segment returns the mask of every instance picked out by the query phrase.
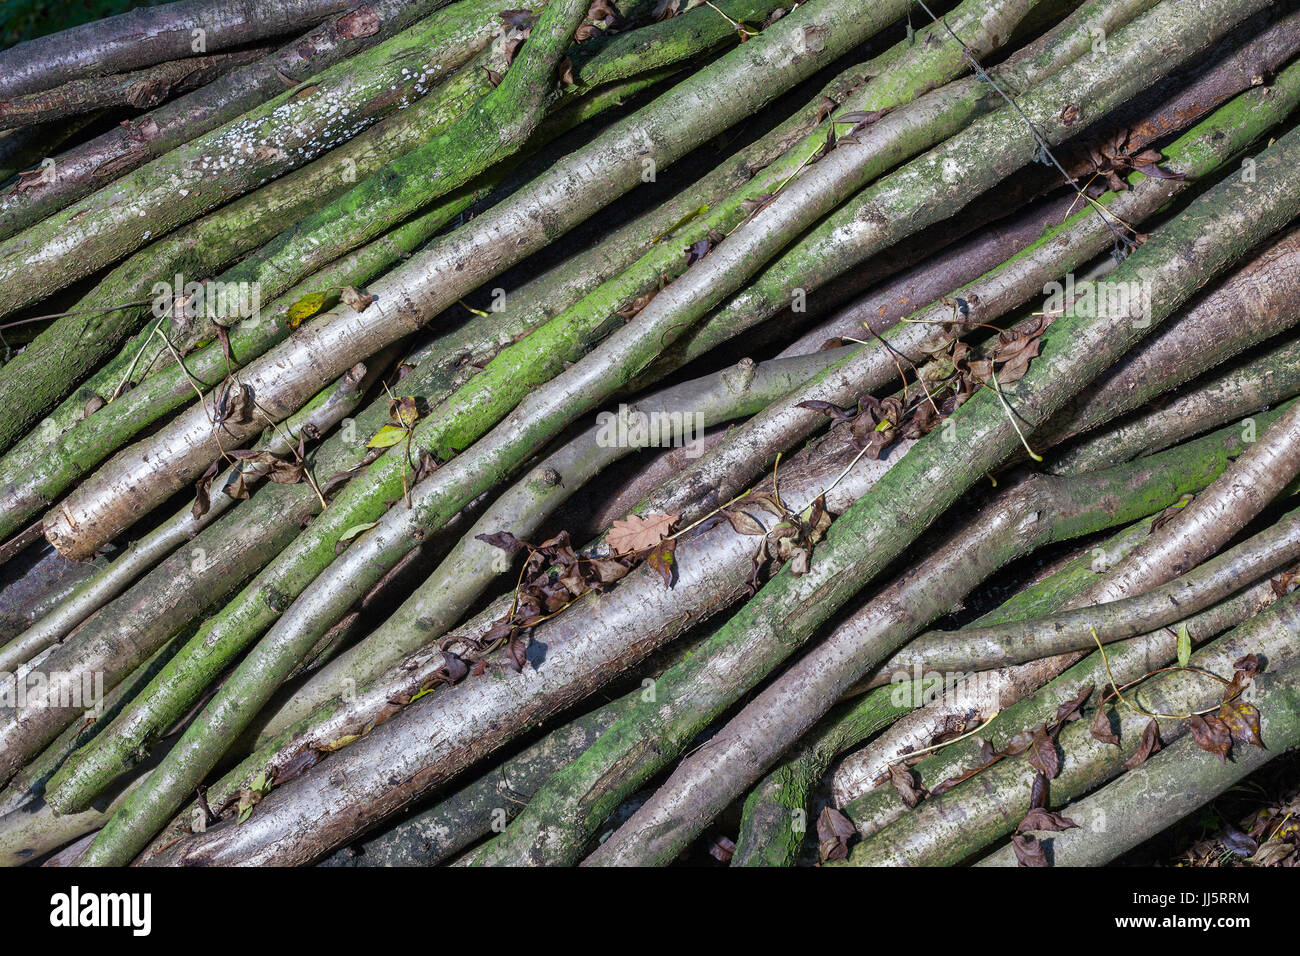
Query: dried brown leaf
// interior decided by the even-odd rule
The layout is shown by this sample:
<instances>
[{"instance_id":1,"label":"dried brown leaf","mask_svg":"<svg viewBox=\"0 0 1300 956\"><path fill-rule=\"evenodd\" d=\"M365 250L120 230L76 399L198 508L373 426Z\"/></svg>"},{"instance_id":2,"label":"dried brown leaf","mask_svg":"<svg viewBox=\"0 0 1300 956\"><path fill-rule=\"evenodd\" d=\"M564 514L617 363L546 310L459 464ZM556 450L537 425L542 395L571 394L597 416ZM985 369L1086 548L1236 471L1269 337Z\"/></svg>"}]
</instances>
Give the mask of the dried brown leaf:
<instances>
[{"instance_id":1,"label":"dried brown leaf","mask_svg":"<svg viewBox=\"0 0 1300 956\"><path fill-rule=\"evenodd\" d=\"M1264 748L1260 730L1260 713L1254 705L1238 698L1222 703L1217 714L1218 719L1227 727L1232 738L1240 743Z\"/></svg>"},{"instance_id":2,"label":"dried brown leaf","mask_svg":"<svg viewBox=\"0 0 1300 956\"><path fill-rule=\"evenodd\" d=\"M852 823L844 814L832 807L826 806L818 817L817 826L820 853L822 861L835 860L847 859L850 840L858 834Z\"/></svg>"},{"instance_id":3,"label":"dried brown leaf","mask_svg":"<svg viewBox=\"0 0 1300 956\"><path fill-rule=\"evenodd\" d=\"M489 545L499 548L512 556L520 551L528 548L527 544L508 532L495 532L490 534L481 534L474 536L479 540Z\"/></svg>"},{"instance_id":4,"label":"dried brown leaf","mask_svg":"<svg viewBox=\"0 0 1300 956\"><path fill-rule=\"evenodd\" d=\"M660 542L652 547L646 559L649 566L660 574L661 579L665 587L671 587L673 582L675 567L675 539L670 538Z\"/></svg>"},{"instance_id":5,"label":"dried brown leaf","mask_svg":"<svg viewBox=\"0 0 1300 956\"><path fill-rule=\"evenodd\" d=\"M911 771L900 763L889 765L888 771L890 782L906 806L911 809L917 806L924 795L924 788L919 787Z\"/></svg>"},{"instance_id":6,"label":"dried brown leaf","mask_svg":"<svg viewBox=\"0 0 1300 956\"><path fill-rule=\"evenodd\" d=\"M350 285L342 288L340 299L356 312L362 312L377 299L377 296L362 292Z\"/></svg>"},{"instance_id":7,"label":"dried brown leaf","mask_svg":"<svg viewBox=\"0 0 1300 956\"><path fill-rule=\"evenodd\" d=\"M1221 762L1226 762L1231 749L1232 735L1227 725L1217 717L1212 715L1205 717L1194 715L1188 719L1188 727L1197 745L1208 752L1218 757Z\"/></svg>"},{"instance_id":8,"label":"dried brown leaf","mask_svg":"<svg viewBox=\"0 0 1300 956\"><path fill-rule=\"evenodd\" d=\"M1011 837L1012 848L1019 866L1030 867L1045 867L1049 865L1040 842L1029 836L1017 834Z\"/></svg>"},{"instance_id":9,"label":"dried brown leaf","mask_svg":"<svg viewBox=\"0 0 1300 956\"><path fill-rule=\"evenodd\" d=\"M798 407L820 412L837 421L850 421L856 418L858 414L857 409L846 409L829 402L814 400L797 403Z\"/></svg>"},{"instance_id":10,"label":"dried brown leaf","mask_svg":"<svg viewBox=\"0 0 1300 956\"><path fill-rule=\"evenodd\" d=\"M1045 727L1040 727L1034 732L1027 759L1031 766L1043 773L1049 780L1055 778L1060 772L1060 759L1055 740Z\"/></svg>"},{"instance_id":11,"label":"dried brown leaf","mask_svg":"<svg viewBox=\"0 0 1300 956\"><path fill-rule=\"evenodd\" d=\"M1125 767L1130 770L1134 769L1142 764L1152 755L1160 750L1162 746L1159 733L1159 723L1155 718L1151 718L1144 728L1142 738L1138 748L1125 762Z\"/></svg>"},{"instance_id":12,"label":"dried brown leaf","mask_svg":"<svg viewBox=\"0 0 1300 956\"><path fill-rule=\"evenodd\" d=\"M624 554L640 551L654 546L671 532L672 525L679 519L680 515L649 514L644 516L630 515L625 519L614 520L606 541L613 553Z\"/></svg>"},{"instance_id":13,"label":"dried brown leaf","mask_svg":"<svg viewBox=\"0 0 1300 956\"><path fill-rule=\"evenodd\" d=\"M1119 746L1120 742L1119 736L1115 733L1111 722L1112 712L1103 707L1098 708L1096 715L1090 729L1090 733L1093 738L1103 743Z\"/></svg>"},{"instance_id":14,"label":"dried brown leaf","mask_svg":"<svg viewBox=\"0 0 1300 956\"><path fill-rule=\"evenodd\" d=\"M1045 808L1039 807L1030 810L1015 831L1019 834L1033 831L1038 832L1057 832L1072 828L1078 828L1078 824L1073 821Z\"/></svg>"},{"instance_id":15,"label":"dried brown leaf","mask_svg":"<svg viewBox=\"0 0 1300 956\"><path fill-rule=\"evenodd\" d=\"M214 461L198 480L195 487L196 495L191 511L192 515L195 520L202 518L210 508L210 490L211 484L217 473L220 461Z\"/></svg>"}]
</instances>

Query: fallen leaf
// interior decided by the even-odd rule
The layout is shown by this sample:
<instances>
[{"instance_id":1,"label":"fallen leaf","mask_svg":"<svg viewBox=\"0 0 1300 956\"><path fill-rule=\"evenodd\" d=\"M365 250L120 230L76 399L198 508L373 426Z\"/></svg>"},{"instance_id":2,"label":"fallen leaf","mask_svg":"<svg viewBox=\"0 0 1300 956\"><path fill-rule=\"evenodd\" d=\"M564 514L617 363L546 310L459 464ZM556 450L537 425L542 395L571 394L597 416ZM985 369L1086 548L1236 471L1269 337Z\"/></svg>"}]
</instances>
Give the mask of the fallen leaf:
<instances>
[{"instance_id":1,"label":"fallen leaf","mask_svg":"<svg viewBox=\"0 0 1300 956\"><path fill-rule=\"evenodd\" d=\"M849 135L861 128L876 122L890 111L889 107L881 110L867 111L853 111L842 114L835 119L835 123L851 123L855 125Z\"/></svg>"},{"instance_id":2,"label":"fallen leaf","mask_svg":"<svg viewBox=\"0 0 1300 956\"><path fill-rule=\"evenodd\" d=\"M796 407L804 408L820 412L837 421L850 421L857 417L857 409L846 409L829 402L813 400L798 403Z\"/></svg>"},{"instance_id":3,"label":"fallen leaf","mask_svg":"<svg viewBox=\"0 0 1300 956\"><path fill-rule=\"evenodd\" d=\"M925 791L917 785L911 771L900 763L890 765L888 769L890 782L906 806L910 809L917 807Z\"/></svg>"},{"instance_id":4,"label":"fallen leaf","mask_svg":"<svg viewBox=\"0 0 1300 956\"><path fill-rule=\"evenodd\" d=\"M654 546L671 532L671 527L679 519L679 515L653 514L643 515L630 515L625 519L614 520L606 541L613 553L622 554L640 551Z\"/></svg>"},{"instance_id":5,"label":"fallen leaf","mask_svg":"<svg viewBox=\"0 0 1300 956\"><path fill-rule=\"evenodd\" d=\"M1090 735L1095 739L1103 743L1119 746L1120 742L1119 736L1114 732L1111 721L1111 712L1104 707L1099 707L1090 730Z\"/></svg>"},{"instance_id":6,"label":"fallen leaf","mask_svg":"<svg viewBox=\"0 0 1300 956\"><path fill-rule=\"evenodd\" d=\"M1063 724L1080 719L1082 708L1093 692L1095 686L1090 684L1083 688L1074 699L1058 706L1054 723L1058 729Z\"/></svg>"},{"instance_id":7,"label":"fallen leaf","mask_svg":"<svg viewBox=\"0 0 1300 956\"><path fill-rule=\"evenodd\" d=\"M675 564L675 548L676 540L669 538L658 543L652 547L646 559L650 567L659 573L665 587L672 587Z\"/></svg>"},{"instance_id":8,"label":"fallen leaf","mask_svg":"<svg viewBox=\"0 0 1300 956\"><path fill-rule=\"evenodd\" d=\"M1274 838L1259 846L1253 855L1248 858L1247 862L1262 866L1278 865L1296 851L1297 847L1287 841Z\"/></svg>"},{"instance_id":9,"label":"fallen leaf","mask_svg":"<svg viewBox=\"0 0 1300 956\"><path fill-rule=\"evenodd\" d=\"M1220 719L1212 715L1208 717L1194 715L1188 719L1188 726L1197 745L1208 752L1213 754L1225 763L1230 752L1232 736L1228 726Z\"/></svg>"},{"instance_id":10,"label":"fallen leaf","mask_svg":"<svg viewBox=\"0 0 1300 956\"><path fill-rule=\"evenodd\" d=\"M531 642L531 636L516 629L511 635L507 647L507 662L516 673L521 672L527 660L527 650Z\"/></svg>"},{"instance_id":11,"label":"fallen leaf","mask_svg":"<svg viewBox=\"0 0 1300 956\"><path fill-rule=\"evenodd\" d=\"M503 550L508 554L512 556L522 549L526 549L527 545L509 532L495 532L490 534L482 534L476 535L476 539Z\"/></svg>"},{"instance_id":12,"label":"fallen leaf","mask_svg":"<svg viewBox=\"0 0 1300 956\"><path fill-rule=\"evenodd\" d=\"M1049 780L1055 778L1060 772L1060 760L1055 740L1044 727L1040 727L1034 733L1027 759L1031 766L1042 772Z\"/></svg>"},{"instance_id":13,"label":"fallen leaf","mask_svg":"<svg viewBox=\"0 0 1300 956\"><path fill-rule=\"evenodd\" d=\"M689 212L663 232L652 240L652 244L658 243L664 238L694 219L708 211L709 206L705 204Z\"/></svg>"},{"instance_id":14,"label":"fallen leaf","mask_svg":"<svg viewBox=\"0 0 1300 956\"><path fill-rule=\"evenodd\" d=\"M193 517L196 521L204 516L210 508L210 486L218 471L219 461L214 461L199 479L195 486L196 496L191 511Z\"/></svg>"},{"instance_id":15,"label":"fallen leaf","mask_svg":"<svg viewBox=\"0 0 1300 956\"><path fill-rule=\"evenodd\" d=\"M249 421L249 414L253 406L253 393L251 388L231 378L218 394L213 411L213 424L221 424L228 421L236 423Z\"/></svg>"},{"instance_id":16,"label":"fallen leaf","mask_svg":"<svg viewBox=\"0 0 1300 956\"><path fill-rule=\"evenodd\" d=\"M397 425L405 429L409 429L413 427L420 417L416 400L413 396L404 396L390 400L389 409L390 419Z\"/></svg>"},{"instance_id":17,"label":"fallen leaf","mask_svg":"<svg viewBox=\"0 0 1300 956\"><path fill-rule=\"evenodd\" d=\"M1187 177L1184 173L1172 171L1156 163L1138 163L1134 168L1148 177L1169 180L1176 180L1181 181Z\"/></svg>"},{"instance_id":18,"label":"fallen leaf","mask_svg":"<svg viewBox=\"0 0 1300 956\"><path fill-rule=\"evenodd\" d=\"M449 651L443 650L444 667L440 669L441 676L447 683L454 684L463 679L469 673L469 667L459 656Z\"/></svg>"},{"instance_id":19,"label":"fallen leaf","mask_svg":"<svg viewBox=\"0 0 1300 956\"><path fill-rule=\"evenodd\" d=\"M1238 698L1222 703L1217 714L1218 719L1227 727L1232 738L1245 745L1254 745L1264 749L1260 731L1260 713L1254 705Z\"/></svg>"},{"instance_id":20,"label":"fallen leaf","mask_svg":"<svg viewBox=\"0 0 1300 956\"><path fill-rule=\"evenodd\" d=\"M348 541L374 527L379 522L373 521L367 523L359 524L346 529L340 536L338 540L342 542Z\"/></svg>"},{"instance_id":21,"label":"fallen leaf","mask_svg":"<svg viewBox=\"0 0 1300 956\"><path fill-rule=\"evenodd\" d=\"M735 847L735 842L724 836L718 836L712 843L709 850L710 856L722 863L728 863L734 855Z\"/></svg>"},{"instance_id":22,"label":"fallen leaf","mask_svg":"<svg viewBox=\"0 0 1300 956\"><path fill-rule=\"evenodd\" d=\"M308 293L300 298L291 305L287 312L287 320L290 328L296 328L306 319L312 317L320 311L328 300L328 293Z\"/></svg>"},{"instance_id":23,"label":"fallen leaf","mask_svg":"<svg viewBox=\"0 0 1300 956\"><path fill-rule=\"evenodd\" d=\"M1177 658L1178 666L1182 667L1186 667L1190 659L1192 648L1190 633L1185 623L1180 625L1176 633L1177 647Z\"/></svg>"},{"instance_id":24,"label":"fallen leaf","mask_svg":"<svg viewBox=\"0 0 1300 956\"><path fill-rule=\"evenodd\" d=\"M363 312L371 304L377 300L377 296L364 293L349 285L342 288L341 297L342 301L357 312Z\"/></svg>"},{"instance_id":25,"label":"fallen leaf","mask_svg":"<svg viewBox=\"0 0 1300 956\"><path fill-rule=\"evenodd\" d=\"M367 447L376 448L385 448L393 446L405 440L408 433L408 429L395 425L384 425L367 443Z\"/></svg>"},{"instance_id":26,"label":"fallen leaf","mask_svg":"<svg viewBox=\"0 0 1300 956\"><path fill-rule=\"evenodd\" d=\"M1020 834L1032 831L1041 832L1057 832L1072 828L1078 828L1078 824L1071 820L1055 812L1040 807L1031 809L1019 825L1016 832Z\"/></svg>"},{"instance_id":27,"label":"fallen leaf","mask_svg":"<svg viewBox=\"0 0 1300 956\"><path fill-rule=\"evenodd\" d=\"M1049 865L1040 842L1032 837L1018 834L1011 837L1012 847L1019 866L1030 867L1045 867Z\"/></svg>"},{"instance_id":28,"label":"fallen leaf","mask_svg":"<svg viewBox=\"0 0 1300 956\"><path fill-rule=\"evenodd\" d=\"M850 840L858 834L852 823L844 814L832 807L826 806L818 817L817 826L820 854L823 861L847 859Z\"/></svg>"},{"instance_id":29,"label":"fallen leaf","mask_svg":"<svg viewBox=\"0 0 1300 956\"><path fill-rule=\"evenodd\" d=\"M1153 717L1148 722L1144 728L1143 734L1138 750L1125 761L1125 767L1130 770L1134 769L1142 764L1153 754L1159 751L1162 746L1159 734L1159 722Z\"/></svg>"},{"instance_id":30,"label":"fallen leaf","mask_svg":"<svg viewBox=\"0 0 1300 956\"><path fill-rule=\"evenodd\" d=\"M710 233L709 235L696 241L685 249L686 258L688 267L704 258L714 247L717 240L714 233Z\"/></svg>"},{"instance_id":31,"label":"fallen leaf","mask_svg":"<svg viewBox=\"0 0 1300 956\"><path fill-rule=\"evenodd\" d=\"M998 366L998 381L1000 385L1012 384L1018 381L1026 374L1030 361L1038 356L1041 345L1041 338L1047 326L1046 321L1040 321L1036 329L1019 332L1005 332L1000 334L994 360Z\"/></svg>"},{"instance_id":32,"label":"fallen leaf","mask_svg":"<svg viewBox=\"0 0 1300 956\"><path fill-rule=\"evenodd\" d=\"M723 514L727 519L733 530L740 534L750 536L762 536L767 534L767 529L756 519L739 508L726 509Z\"/></svg>"},{"instance_id":33,"label":"fallen leaf","mask_svg":"<svg viewBox=\"0 0 1300 956\"><path fill-rule=\"evenodd\" d=\"M1048 779L1041 771L1036 773L1031 788L1031 796L1030 807L1031 811L1045 808L1047 803L1049 786Z\"/></svg>"}]
</instances>

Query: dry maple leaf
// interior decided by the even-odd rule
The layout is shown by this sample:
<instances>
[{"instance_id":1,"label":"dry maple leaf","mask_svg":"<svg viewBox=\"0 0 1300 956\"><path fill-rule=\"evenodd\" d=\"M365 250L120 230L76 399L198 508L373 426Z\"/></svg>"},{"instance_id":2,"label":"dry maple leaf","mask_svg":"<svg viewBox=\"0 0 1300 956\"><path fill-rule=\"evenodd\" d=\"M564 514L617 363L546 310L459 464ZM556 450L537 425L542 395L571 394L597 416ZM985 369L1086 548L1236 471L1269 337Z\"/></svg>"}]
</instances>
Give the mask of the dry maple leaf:
<instances>
[{"instance_id":1,"label":"dry maple leaf","mask_svg":"<svg viewBox=\"0 0 1300 956\"><path fill-rule=\"evenodd\" d=\"M627 518L614 521L607 539L608 545L613 553L622 554L638 551L653 547L668 535L674 522L678 521L679 515L651 514L645 516L631 515Z\"/></svg>"}]
</instances>

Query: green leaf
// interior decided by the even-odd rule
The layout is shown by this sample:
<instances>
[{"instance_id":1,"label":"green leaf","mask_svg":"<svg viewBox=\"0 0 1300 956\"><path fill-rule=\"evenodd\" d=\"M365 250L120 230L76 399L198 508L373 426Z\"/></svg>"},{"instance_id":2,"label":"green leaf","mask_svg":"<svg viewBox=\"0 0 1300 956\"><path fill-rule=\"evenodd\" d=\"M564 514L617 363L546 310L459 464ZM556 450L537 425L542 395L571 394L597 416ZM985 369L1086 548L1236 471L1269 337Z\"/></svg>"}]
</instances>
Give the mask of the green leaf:
<instances>
[{"instance_id":1,"label":"green leaf","mask_svg":"<svg viewBox=\"0 0 1300 956\"><path fill-rule=\"evenodd\" d=\"M1186 667L1189 661L1192 648L1192 644L1189 632L1186 624L1181 624L1176 632L1177 638L1177 658L1179 667Z\"/></svg>"},{"instance_id":2,"label":"green leaf","mask_svg":"<svg viewBox=\"0 0 1300 956\"><path fill-rule=\"evenodd\" d=\"M708 204L704 204L696 209L689 212L661 234L652 240L652 244L658 243L667 236L670 235L692 220L706 213L709 208Z\"/></svg>"},{"instance_id":3,"label":"green leaf","mask_svg":"<svg viewBox=\"0 0 1300 956\"><path fill-rule=\"evenodd\" d=\"M339 541L341 542L350 540L373 527L379 522L376 521L356 525L349 528L340 536Z\"/></svg>"},{"instance_id":4,"label":"green leaf","mask_svg":"<svg viewBox=\"0 0 1300 956\"><path fill-rule=\"evenodd\" d=\"M367 447L376 448L385 448L393 446L406 439L408 429L395 425L384 425L367 443Z\"/></svg>"},{"instance_id":5,"label":"green leaf","mask_svg":"<svg viewBox=\"0 0 1300 956\"><path fill-rule=\"evenodd\" d=\"M321 311L328 299L328 293L309 293L299 299L290 306L287 313L287 317L290 328L295 328L304 320L313 316Z\"/></svg>"}]
</instances>

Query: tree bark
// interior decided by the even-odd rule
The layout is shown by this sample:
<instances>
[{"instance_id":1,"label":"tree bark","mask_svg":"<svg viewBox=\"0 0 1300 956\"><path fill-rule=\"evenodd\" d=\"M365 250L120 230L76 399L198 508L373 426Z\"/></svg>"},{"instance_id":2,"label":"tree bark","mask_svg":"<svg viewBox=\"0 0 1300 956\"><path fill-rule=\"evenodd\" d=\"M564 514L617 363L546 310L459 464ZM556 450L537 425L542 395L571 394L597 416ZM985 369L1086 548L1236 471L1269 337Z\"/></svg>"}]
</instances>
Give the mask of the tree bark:
<instances>
[{"instance_id":1,"label":"tree bark","mask_svg":"<svg viewBox=\"0 0 1300 956\"><path fill-rule=\"evenodd\" d=\"M1184 736L1135 769L1129 771L1096 792L1060 808L1061 815L1079 824L1077 828L1038 837L1051 866L1102 866L1194 812L1288 749L1300 746L1300 667L1293 663L1275 672L1271 669L1256 679L1252 702L1260 713L1261 735L1266 747L1235 747L1232 762L1219 761L1200 748L1191 737ZM984 857L977 866L1017 866L1016 858L1008 845Z\"/></svg>"},{"instance_id":2,"label":"tree bark","mask_svg":"<svg viewBox=\"0 0 1300 956\"><path fill-rule=\"evenodd\" d=\"M262 58L268 50L256 48L232 53L165 62L142 70L91 80L76 80L49 91L24 95L0 102L0 128L11 128L45 122L53 122L86 113L117 107L147 109L156 106L172 96L207 84L236 68Z\"/></svg>"},{"instance_id":3,"label":"tree bark","mask_svg":"<svg viewBox=\"0 0 1300 956\"><path fill-rule=\"evenodd\" d=\"M0 97L6 98L47 89L91 75L138 69L195 53L196 33L201 34L205 49L212 51L242 45L309 27L350 7L349 0L181 0L160 6L133 10L30 41L0 52Z\"/></svg>"},{"instance_id":4,"label":"tree bark","mask_svg":"<svg viewBox=\"0 0 1300 956\"><path fill-rule=\"evenodd\" d=\"M961 785L932 798L851 849L848 865L939 865L959 862L1010 831L1029 809L1032 778L1038 772L1021 760L1003 760ZM1104 743L1090 736L1091 713L1063 727L1056 741L1063 758L1061 772L1050 781L1052 803L1058 807L1124 772L1124 761L1135 753L1149 718L1122 708L1113 713L1112 732L1118 726L1119 746ZM1300 627L1299 593L1293 593L1190 656L1190 666L1222 675L1232 673L1233 662L1248 654L1255 654L1279 672L1296 660L1294 635ZM1175 671L1155 675L1142 686L1141 704L1154 713L1176 714L1196 712L1219 702L1221 686L1192 671ZM1168 747L1186 732L1185 720L1159 720L1160 740ZM1149 669L1145 663L1116 670L1117 658L1111 657L1111 667L1119 681L1139 676ZM1050 709L1070 698L1060 696L1063 686L1049 697ZM1102 676L1095 686L1105 686L1108 680Z\"/></svg>"},{"instance_id":5,"label":"tree bark","mask_svg":"<svg viewBox=\"0 0 1300 956\"><path fill-rule=\"evenodd\" d=\"M945 552L904 576L902 583L858 614L766 688L699 751L678 766L670 778L591 858L602 863L665 863L762 772L880 657L884 648L897 647L949 607L952 595L961 573L974 573L976 583L992 569L971 556L991 525L995 538L1032 545L1037 525L1046 521L1049 529L1073 516L1067 506L1030 499L1032 505L1018 500L1004 512L987 509L972 521L976 528L957 533ZM963 669L949 665L959 658L976 670L1090 647L1093 624L1103 631L1103 641L1135 636L1218 602L1274 568L1299 556L1295 521L1288 520L1205 567L1194 580L1183 580L1124 602L1113 599L1179 574L1180 565L1167 555L1180 546L1194 562L1198 545L1210 553L1225 536L1197 535L1203 523L1190 517L1146 540L1098 585L1069 603L1112 598L1102 610L1087 608L1060 620L1088 619L1082 632L1018 623L970 632L972 640L937 649L938 639L928 634L910 643L883 666L892 679L917 667L938 671ZM1238 528L1300 470L1300 402L1279 417L1261 443L1249 447L1204 496L1210 503L1201 513L1219 515L1224 527ZM1261 486L1248 505L1241 506L1229 517L1213 506L1241 499L1241 488L1257 483ZM1090 489L1099 484L1100 473L1075 479ZM928 601L904 590L909 586L930 591ZM1121 625L1124 610L1135 613L1132 628ZM1010 528L995 520L1005 514L1019 521ZM1003 553L993 560L996 567L1015 555ZM1012 633L1023 641L1012 651ZM1140 566L1141 578L1127 571ZM1203 579L1208 593L1197 593Z\"/></svg>"},{"instance_id":6,"label":"tree bark","mask_svg":"<svg viewBox=\"0 0 1300 956\"><path fill-rule=\"evenodd\" d=\"M654 713L620 721L586 754L553 780L493 846L492 860L536 861L561 839L570 853L579 848L571 833L589 831L594 819L666 761L699 729L781 661L855 591L870 580L976 479L996 467L1021 444L998 399L980 395L956 411L957 435L965 454L955 460L934 432L911 449L902 467L890 472L868 496L839 518L807 575L793 576L784 570L718 631L689 667L665 676L667 703ZM1148 329L1119 329L1128 323L1116 316L1100 322L1067 313L1046 331L1041 355L1006 400L1030 431L1147 333ZM1226 237L1205 232L1210 207L1228 204L1234 186L1224 184L1202 197L1131 256L1115 273L1116 280L1148 281L1162 291L1150 317L1154 325L1210 278L1199 269L1217 270L1245 250L1209 252ZM755 760L743 752L755 743L748 737L728 750L715 744L702 753L713 759ZM606 840L591 862L616 862L615 844ZM712 786L733 787L733 776L714 776ZM634 741L655 740L653 754ZM1205 264L1185 272L1190 257Z\"/></svg>"},{"instance_id":7,"label":"tree bark","mask_svg":"<svg viewBox=\"0 0 1300 956\"><path fill-rule=\"evenodd\" d=\"M291 86L301 83L352 54L389 39L406 26L446 5L447 0L373 0L332 18L258 62L238 70L202 88L69 149L57 157L52 174L22 188L16 186L0 191L0 239L6 239L120 176L250 110ZM37 154L33 161L54 155L52 147ZM531 10L531 0L519 5Z\"/></svg>"},{"instance_id":8,"label":"tree bark","mask_svg":"<svg viewBox=\"0 0 1300 956\"><path fill-rule=\"evenodd\" d=\"M149 235L169 232L207 211L321 155L408 103L478 51L500 22L488 0L473 0L471 8L454 7L420 22L388 40L327 69L308 84L300 84L243 115L187 143L18 233L0 246L0 317L7 314L125 257L143 245Z\"/></svg>"}]
</instances>

